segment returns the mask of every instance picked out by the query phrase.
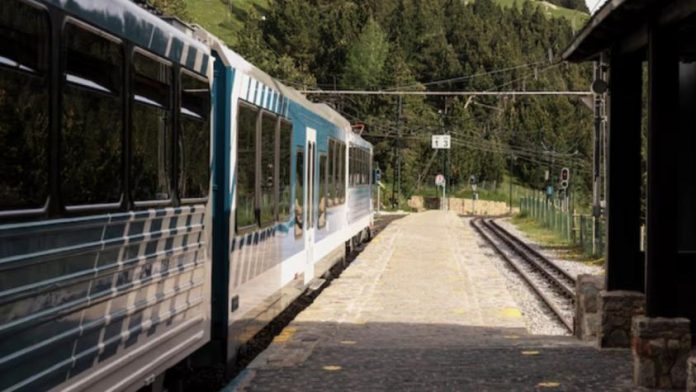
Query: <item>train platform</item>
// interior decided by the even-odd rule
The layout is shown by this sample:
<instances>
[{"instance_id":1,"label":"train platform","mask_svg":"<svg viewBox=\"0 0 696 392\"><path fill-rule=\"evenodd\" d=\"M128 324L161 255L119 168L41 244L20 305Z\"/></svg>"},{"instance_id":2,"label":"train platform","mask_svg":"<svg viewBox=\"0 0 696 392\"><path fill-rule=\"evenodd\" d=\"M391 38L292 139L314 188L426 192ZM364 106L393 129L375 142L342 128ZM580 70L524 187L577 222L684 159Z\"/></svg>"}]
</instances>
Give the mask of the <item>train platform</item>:
<instances>
[{"instance_id":1,"label":"train platform","mask_svg":"<svg viewBox=\"0 0 696 392\"><path fill-rule=\"evenodd\" d=\"M246 391L361 391L365 390L432 391L592 390L615 391L634 390L631 381L631 356L628 350L599 350L572 337L531 335L527 332L524 316L506 286L505 278L489 260L495 256L464 218L449 212L431 211L410 215L395 221L369 243L362 253L317 298L311 305L298 315L248 367L223 390Z\"/></svg>"}]
</instances>

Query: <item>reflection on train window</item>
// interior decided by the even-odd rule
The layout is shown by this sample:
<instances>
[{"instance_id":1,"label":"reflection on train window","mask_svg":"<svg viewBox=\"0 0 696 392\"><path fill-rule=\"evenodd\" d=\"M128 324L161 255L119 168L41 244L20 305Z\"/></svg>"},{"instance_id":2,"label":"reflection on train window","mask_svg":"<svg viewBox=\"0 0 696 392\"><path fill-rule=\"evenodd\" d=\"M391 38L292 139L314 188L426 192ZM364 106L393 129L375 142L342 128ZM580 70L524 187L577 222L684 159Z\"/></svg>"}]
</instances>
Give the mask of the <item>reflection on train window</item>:
<instances>
[{"instance_id":1,"label":"reflection on train window","mask_svg":"<svg viewBox=\"0 0 696 392\"><path fill-rule=\"evenodd\" d=\"M291 169L292 128L292 124L288 122L281 120L280 127L280 138L279 177L279 196L278 207L279 221L286 222L290 216L291 196L291 181L290 177Z\"/></svg>"},{"instance_id":2,"label":"reflection on train window","mask_svg":"<svg viewBox=\"0 0 696 392\"><path fill-rule=\"evenodd\" d=\"M132 61L134 72L133 81L131 160L132 195L134 200L139 201L166 200L170 199L170 170L172 130L171 125L171 97L172 71L169 65L136 52Z\"/></svg>"},{"instance_id":3,"label":"reflection on train window","mask_svg":"<svg viewBox=\"0 0 696 392\"><path fill-rule=\"evenodd\" d=\"M320 157L319 172L320 176L319 183L319 208L318 227L322 228L326 226L326 219L327 197L327 177L328 172L327 163L327 158L326 154L321 154Z\"/></svg>"},{"instance_id":4,"label":"reflection on train window","mask_svg":"<svg viewBox=\"0 0 696 392\"><path fill-rule=\"evenodd\" d=\"M0 210L17 210L43 207L46 202L48 194L48 149L49 103L47 74L48 64L48 17L46 13L16 0L5 0L0 3L0 34L4 37L0 41L0 145L4 147L0 159Z\"/></svg>"},{"instance_id":5,"label":"reflection on train window","mask_svg":"<svg viewBox=\"0 0 696 392\"><path fill-rule=\"evenodd\" d=\"M248 227L256 224L255 209L255 179L256 157L256 131L258 112L256 109L248 105L240 103L239 108L237 127L237 148L236 173L237 177L236 186L236 224L238 229Z\"/></svg>"},{"instance_id":6,"label":"reflection on train window","mask_svg":"<svg viewBox=\"0 0 696 392\"><path fill-rule=\"evenodd\" d=\"M197 77L186 71L181 72L181 103L179 123L178 157L179 179L179 198L184 199L205 198L208 193L210 169L210 94L208 82Z\"/></svg>"},{"instance_id":7,"label":"reflection on train window","mask_svg":"<svg viewBox=\"0 0 696 392\"><path fill-rule=\"evenodd\" d=\"M306 174L308 190L307 199L307 206L306 223L305 228L309 230L314 227L314 215L315 211L314 198L314 194L316 182L315 177L315 152L314 143L308 143L307 160L308 163L306 168L307 172Z\"/></svg>"},{"instance_id":8,"label":"reflection on train window","mask_svg":"<svg viewBox=\"0 0 696 392\"><path fill-rule=\"evenodd\" d=\"M63 200L67 205L117 203L121 199L122 177L122 157L123 111L121 95L121 86L123 78L123 48L121 44L109 39L103 34L91 31L68 22L64 30L66 65L61 142L61 186Z\"/></svg>"},{"instance_id":9,"label":"reflection on train window","mask_svg":"<svg viewBox=\"0 0 696 392\"><path fill-rule=\"evenodd\" d=\"M340 152L338 156L339 160L339 164L338 166L339 170L338 193L339 203L342 204L345 202L346 180L346 146L343 142L340 146Z\"/></svg>"},{"instance_id":10,"label":"reflection on train window","mask_svg":"<svg viewBox=\"0 0 696 392\"><path fill-rule=\"evenodd\" d=\"M335 152L335 141L330 139L329 142L328 162L327 185L327 192L326 197L327 207L330 207L334 205L335 185L335 159L336 161Z\"/></svg>"},{"instance_id":11,"label":"reflection on train window","mask_svg":"<svg viewBox=\"0 0 696 392\"><path fill-rule=\"evenodd\" d=\"M297 238L302 236L303 232L303 222L304 200L304 154L301 150L297 152L295 162L296 167L295 174L296 179L294 208L295 222L295 237Z\"/></svg>"},{"instance_id":12,"label":"reflection on train window","mask_svg":"<svg viewBox=\"0 0 696 392\"><path fill-rule=\"evenodd\" d=\"M275 221L275 213L274 209L275 199L275 150L277 117L267 112L263 112L261 121L260 162L260 222L263 227Z\"/></svg>"}]
</instances>

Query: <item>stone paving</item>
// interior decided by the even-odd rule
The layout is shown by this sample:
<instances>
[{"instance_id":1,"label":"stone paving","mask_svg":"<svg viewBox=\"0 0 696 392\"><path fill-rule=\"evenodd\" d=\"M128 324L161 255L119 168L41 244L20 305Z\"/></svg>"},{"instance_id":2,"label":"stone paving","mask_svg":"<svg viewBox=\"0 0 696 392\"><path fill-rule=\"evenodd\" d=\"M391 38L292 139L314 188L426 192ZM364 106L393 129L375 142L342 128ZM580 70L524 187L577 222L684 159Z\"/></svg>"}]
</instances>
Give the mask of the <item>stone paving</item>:
<instances>
[{"instance_id":1,"label":"stone paving","mask_svg":"<svg viewBox=\"0 0 696 392\"><path fill-rule=\"evenodd\" d=\"M225 390L266 391L508 391L553 390L618 391L631 390L631 356L628 350L600 351L571 337L550 337L528 335L523 316L506 288L504 279L489 261L481 241L465 220L452 213L430 211L410 215L391 224L371 242L352 264L257 357Z\"/></svg>"}]
</instances>

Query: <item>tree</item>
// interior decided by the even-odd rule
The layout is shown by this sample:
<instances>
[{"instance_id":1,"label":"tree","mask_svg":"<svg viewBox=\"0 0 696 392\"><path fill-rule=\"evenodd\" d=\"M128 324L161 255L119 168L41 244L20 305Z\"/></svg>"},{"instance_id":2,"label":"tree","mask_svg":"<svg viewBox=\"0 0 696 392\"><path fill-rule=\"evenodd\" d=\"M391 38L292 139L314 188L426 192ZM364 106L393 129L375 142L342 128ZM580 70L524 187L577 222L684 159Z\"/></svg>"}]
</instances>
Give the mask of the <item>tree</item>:
<instances>
[{"instance_id":1,"label":"tree","mask_svg":"<svg viewBox=\"0 0 696 392\"><path fill-rule=\"evenodd\" d=\"M370 18L355 42L348 50L345 67L341 79L341 85L343 88L364 89L371 89L379 87L382 81L386 62L389 51L389 45L386 39L386 35L377 22Z\"/></svg>"}]
</instances>

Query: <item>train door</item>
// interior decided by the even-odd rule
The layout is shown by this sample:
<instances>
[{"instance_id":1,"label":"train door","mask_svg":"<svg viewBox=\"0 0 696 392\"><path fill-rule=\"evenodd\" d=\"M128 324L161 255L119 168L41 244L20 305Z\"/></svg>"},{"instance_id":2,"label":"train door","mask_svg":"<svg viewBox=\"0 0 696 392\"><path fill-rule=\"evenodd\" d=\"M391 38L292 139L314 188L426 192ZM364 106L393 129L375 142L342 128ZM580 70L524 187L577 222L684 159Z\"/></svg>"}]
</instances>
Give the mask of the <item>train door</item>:
<instances>
[{"instance_id":1,"label":"train door","mask_svg":"<svg viewBox=\"0 0 696 392\"><path fill-rule=\"evenodd\" d=\"M316 171L315 167L316 163L316 130L307 127L306 138L306 142L305 151L307 151L306 157L305 174L305 204L306 208L305 227L305 248L306 252L305 281L307 285L314 277L314 252L313 250L315 230L315 213L317 209L315 202L315 179Z\"/></svg>"}]
</instances>

